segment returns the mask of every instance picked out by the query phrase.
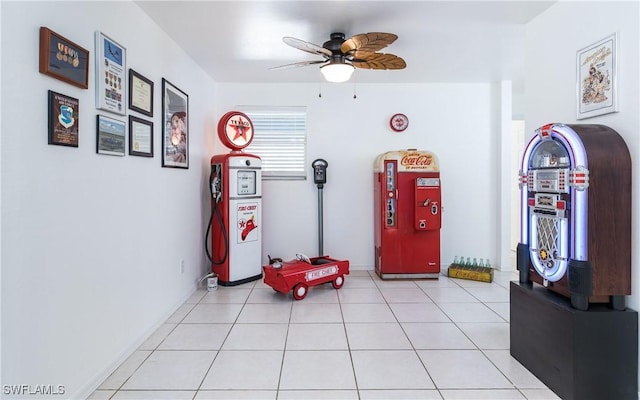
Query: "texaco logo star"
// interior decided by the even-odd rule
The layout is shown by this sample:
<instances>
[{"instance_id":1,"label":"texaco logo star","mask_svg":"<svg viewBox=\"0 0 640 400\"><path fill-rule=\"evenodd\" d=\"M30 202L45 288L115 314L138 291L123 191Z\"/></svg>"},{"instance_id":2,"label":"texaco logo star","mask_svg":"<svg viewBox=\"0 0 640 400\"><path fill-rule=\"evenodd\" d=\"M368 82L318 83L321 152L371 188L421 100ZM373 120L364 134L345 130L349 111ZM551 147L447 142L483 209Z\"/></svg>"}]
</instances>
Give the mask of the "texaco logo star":
<instances>
[{"instance_id":1,"label":"texaco logo star","mask_svg":"<svg viewBox=\"0 0 640 400\"><path fill-rule=\"evenodd\" d=\"M231 126L235 129L235 135L233 139L234 143L238 138L241 138L246 141L246 134L248 131L250 129L241 124L243 123L239 123Z\"/></svg>"}]
</instances>

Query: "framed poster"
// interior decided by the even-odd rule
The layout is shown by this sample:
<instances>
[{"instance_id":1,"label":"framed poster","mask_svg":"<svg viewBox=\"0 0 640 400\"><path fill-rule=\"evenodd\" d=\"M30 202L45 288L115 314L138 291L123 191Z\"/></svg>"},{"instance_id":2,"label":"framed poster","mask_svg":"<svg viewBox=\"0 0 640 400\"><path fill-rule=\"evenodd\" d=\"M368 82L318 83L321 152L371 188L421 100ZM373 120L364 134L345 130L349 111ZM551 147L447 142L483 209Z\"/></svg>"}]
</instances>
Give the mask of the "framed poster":
<instances>
[{"instance_id":1,"label":"framed poster","mask_svg":"<svg viewBox=\"0 0 640 400\"><path fill-rule=\"evenodd\" d=\"M577 56L577 120L618 111L617 76L618 69L617 56L617 32L578 51Z\"/></svg>"},{"instance_id":2,"label":"framed poster","mask_svg":"<svg viewBox=\"0 0 640 400\"><path fill-rule=\"evenodd\" d=\"M153 122L129 115L129 154L134 156L153 157Z\"/></svg>"},{"instance_id":3,"label":"framed poster","mask_svg":"<svg viewBox=\"0 0 640 400\"><path fill-rule=\"evenodd\" d=\"M188 121L188 95L165 79L163 77L162 82L162 122L163 126L162 145L162 167L189 168L189 155L188 146L189 142Z\"/></svg>"},{"instance_id":4,"label":"framed poster","mask_svg":"<svg viewBox=\"0 0 640 400\"><path fill-rule=\"evenodd\" d=\"M143 76L132 69L129 69L129 108L132 110L153 118L153 98L154 82Z\"/></svg>"},{"instance_id":5,"label":"framed poster","mask_svg":"<svg viewBox=\"0 0 640 400\"><path fill-rule=\"evenodd\" d=\"M39 72L70 84L84 89L88 89L88 75L89 51L69 40L45 27L40 27L39 64Z\"/></svg>"},{"instance_id":6,"label":"framed poster","mask_svg":"<svg viewBox=\"0 0 640 400\"><path fill-rule=\"evenodd\" d=\"M125 122L102 115L97 115L96 121L96 130L97 134L96 147L96 153L101 154L123 156L125 155Z\"/></svg>"},{"instance_id":7,"label":"framed poster","mask_svg":"<svg viewBox=\"0 0 640 400\"><path fill-rule=\"evenodd\" d=\"M96 47L96 108L124 116L126 112L125 102L126 98L126 49L102 33L97 31L95 35Z\"/></svg>"},{"instance_id":8,"label":"framed poster","mask_svg":"<svg viewBox=\"0 0 640 400\"><path fill-rule=\"evenodd\" d=\"M79 141L79 127L78 123L79 109L79 100L65 95L48 90L48 144L74 147L78 147Z\"/></svg>"}]
</instances>

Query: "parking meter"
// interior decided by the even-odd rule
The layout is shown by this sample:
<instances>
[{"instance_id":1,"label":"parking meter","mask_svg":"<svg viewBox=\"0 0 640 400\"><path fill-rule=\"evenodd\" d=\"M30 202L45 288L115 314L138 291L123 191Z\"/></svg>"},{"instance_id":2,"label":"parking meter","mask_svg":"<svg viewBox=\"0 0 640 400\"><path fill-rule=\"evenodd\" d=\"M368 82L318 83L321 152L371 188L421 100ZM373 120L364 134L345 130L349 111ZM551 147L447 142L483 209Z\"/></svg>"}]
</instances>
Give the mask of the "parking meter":
<instances>
[{"instance_id":1,"label":"parking meter","mask_svg":"<svg viewBox=\"0 0 640 400\"><path fill-rule=\"evenodd\" d=\"M314 173L314 182L317 186L318 190L318 226L319 250L318 252L319 256L323 256L323 199L322 197L323 187L326 182L326 169L328 166L328 162L323 159L317 159L312 162L312 166Z\"/></svg>"},{"instance_id":2,"label":"parking meter","mask_svg":"<svg viewBox=\"0 0 640 400\"><path fill-rule=\"evenodd\" d=\"M318 185L318 188L322 188L326 181L326 170L328 166L328 162L323 159L317 159L312 162L312 166L314 171L314 183Z\"/></svg>"}]
</instances>

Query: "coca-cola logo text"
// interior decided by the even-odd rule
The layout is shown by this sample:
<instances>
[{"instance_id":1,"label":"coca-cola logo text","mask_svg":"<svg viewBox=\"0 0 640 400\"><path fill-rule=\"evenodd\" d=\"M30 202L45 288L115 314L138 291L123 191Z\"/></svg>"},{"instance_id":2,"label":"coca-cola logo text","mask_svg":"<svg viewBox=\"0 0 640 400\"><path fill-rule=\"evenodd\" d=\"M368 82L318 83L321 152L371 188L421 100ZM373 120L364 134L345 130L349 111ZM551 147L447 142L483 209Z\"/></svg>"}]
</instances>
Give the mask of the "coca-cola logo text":
<instances>
[{"instance_id":1,"label":"coca-cola logo text","mask_svg":"<svg viewBox=\"0 0 640 400\"><path fill-rule=\"evenodd\" d=\"M432 163L432 155L416 154L407 154L402 157L401 161L401 165L406 167L407 166L430 166Z\"/></svg>"}]
</instances>

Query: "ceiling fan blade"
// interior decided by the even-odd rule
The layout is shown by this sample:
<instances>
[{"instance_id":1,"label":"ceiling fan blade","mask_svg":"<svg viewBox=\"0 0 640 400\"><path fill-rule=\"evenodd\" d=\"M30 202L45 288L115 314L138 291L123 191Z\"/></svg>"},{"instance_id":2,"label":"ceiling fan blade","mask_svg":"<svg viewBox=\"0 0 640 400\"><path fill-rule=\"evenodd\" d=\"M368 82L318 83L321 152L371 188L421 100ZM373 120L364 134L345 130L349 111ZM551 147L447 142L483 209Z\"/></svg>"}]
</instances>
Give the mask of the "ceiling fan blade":
<instances>
[{"instance_id":1,"label":"ceiling fan blade","mask_svg":"<svg viewBox=\"0 0 640 400\"><path fill-rule=\"evenodd\" d=\"M288 64L269 68L269 70L275 70L288 69L300 67L310 65L325 63L328 62L325 60L317 60L313 61L306 61Z\"/></svg>"},{"instance_id":2,"label":"ceiling fan blade","mask_svg":"<svg viewBox=\"0 0 640 400\"><path fill-rule=\"evenodd\" d=\"M358 50L370 52L375 52L393 43L398 38L395 34L379 32L373 32L369 33L355 35L343 42L340 49L343 54L347 54L355 50Z\"/></svg>"},{"instance_id":3,"label":"ceiling fan blade","mask_svg":"<svg viewBox=\"0 0 640 400\"><path fill-rule=\"evenodd\" d=\"M313 54L318 54L328 58L332 56L332 52L329 50L322 47L321 46L292 37L283 37L283 42L288 45L297 49Z\"/></svg>"},{"instance_id":4,"label":"ceiling fan blade","mask_svg":"<svg viewBox=\"0 0 640 400\"><path fill-rule=\"evenodd\" d=\"M406 62L401 58L395 55L387 53L363 52L359 51L354 53L354 57L351 61L353 66L357 68L368 69L378 69L385 70L404 69L406 66Z\"/></svg>"}]
</instances>

